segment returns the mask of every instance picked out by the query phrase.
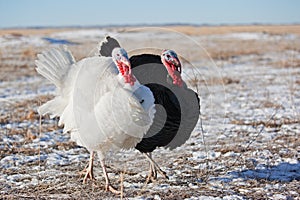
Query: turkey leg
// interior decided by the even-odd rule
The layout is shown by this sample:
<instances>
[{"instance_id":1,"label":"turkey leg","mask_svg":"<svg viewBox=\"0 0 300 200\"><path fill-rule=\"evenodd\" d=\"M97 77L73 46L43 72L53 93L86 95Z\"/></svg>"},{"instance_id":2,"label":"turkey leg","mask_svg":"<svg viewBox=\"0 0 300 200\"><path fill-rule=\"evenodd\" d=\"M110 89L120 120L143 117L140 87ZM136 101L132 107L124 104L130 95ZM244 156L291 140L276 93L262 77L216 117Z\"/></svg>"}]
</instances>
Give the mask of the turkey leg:
<instances>
[{"instance_id":1,"label":"turkey leg","mask_svg":"<svg viewBox=\"0 0 300 200\"><path fill-rule=\"evenodd\" d=\"M83 170L83 173L85 173L85 177L84 177L83 182L84 184L88 181L86 180L89 179L94 180L95 179L93 175L93 165L94 155L94 151L91 151L90 156L89 162L87 167Z\"/></svg>"},{"instance_id":2,"label":"turkey leg","mask_svg":"<svg viewBox=\"0 0 300 200\"><path fill-rule=\"evenodd\" d=\"M153 181L157 179L157 172L161 174L164 178L169 179L165 172L162 170L161 169L158 165L152 158L152 157L151 153L143 153L143 154L148 160L150 164L150 168L148 177L147 178L146 182L147 184L150 180Z\"/></svg>"}]
</instances>

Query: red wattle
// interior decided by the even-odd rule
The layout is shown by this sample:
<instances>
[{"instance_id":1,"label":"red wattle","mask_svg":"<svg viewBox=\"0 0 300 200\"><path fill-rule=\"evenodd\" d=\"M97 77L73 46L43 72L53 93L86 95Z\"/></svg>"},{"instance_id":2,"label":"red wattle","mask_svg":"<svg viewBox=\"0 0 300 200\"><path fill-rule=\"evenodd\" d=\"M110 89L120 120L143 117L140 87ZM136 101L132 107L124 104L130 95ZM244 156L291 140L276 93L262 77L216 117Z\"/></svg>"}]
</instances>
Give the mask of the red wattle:
<instances>
[{"instance_id":1,"label":"red wattle","mask_svg":"<svg viewBox=\"0 0 300 200\"><path fill-rule=\"evenodd\" d=\"M120 70L120 71L123 76L125 80L125 83L129 83L132 87L133 86L136 80L135 78L131 73L130 66L129 68L126 64L126 66L122 66L122 70Z\"/></svg>"},{"instance_id":2,"label":"red wattle","mask_svg":"<svg viewBox=\"0 0 300 200\"><path fill-rule=\"evenodd\" d=\"M131 86L135 84L133 83L137 80L130 74L126 74L128 75L124 75L125 83L129 83Z\"/></svg>"},{"instance_id":3,"label":"red wattle","mask_svg":"<svg viewBox=\"0 0 300 200\"><path fill-rule=\"evenodd\" d=\"M181 87L182 87L183 83L180 73L180 71L179 73L174 65L171 65L163 60L163 62L166 67L169 74L172 78L173 80L173 84L178 86Z\"/></svg>"}]
</instances>

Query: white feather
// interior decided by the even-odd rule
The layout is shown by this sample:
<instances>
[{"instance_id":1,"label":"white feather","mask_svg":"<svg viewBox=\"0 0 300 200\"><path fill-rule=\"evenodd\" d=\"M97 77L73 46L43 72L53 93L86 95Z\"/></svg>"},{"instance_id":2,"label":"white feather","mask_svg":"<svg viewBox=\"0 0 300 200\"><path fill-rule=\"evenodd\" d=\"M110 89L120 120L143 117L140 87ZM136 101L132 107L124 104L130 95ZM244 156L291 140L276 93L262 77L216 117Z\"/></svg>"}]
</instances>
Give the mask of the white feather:
<instances>
[{"instance_id":1,"label":"white feather","mask_svg":"<svg viewBox=\"0 0 300 200\"><path fill-rule=\"evenodd\" d=\"M76 74L76 69L75 60L70 51L64 46L63 48L59 49L52 49L48 51L45 51L37 55L38 59L35 61L36 67L37 72L44 76L46 78L52 83L56 85L59 94L57 97L43 105L38 109L39 114L43 115L47 114L51 114L51 117L60 116L67 105L69 100L72 86L74 81L72 80L75 72Z\"/></svg>"},{"instance_id":2,"label":"white feather","mask_svg":"<svg viewBox=\"0 0 300 200\"><path fill-rule=\"evenodd\" d=\"M133 86L127 83L125 84L122 76L118 75L118 71L111 57L89 57L75 63L72 55L67 49L60 49L56 50L51 50L40 55L37 64L39 72L58 87L59 95L39 108L39 111L42 115L48 113L56 116L60 116L59 124L64 124L64 132L71 131L71 139L75 141L80 145L85 147L91 151L100 151L104 154L108 150L126 149L133 148L140 142L152 123L155 111L153 95L149 88L141 85L137 80Z\"/></svg>"}]
</instances>

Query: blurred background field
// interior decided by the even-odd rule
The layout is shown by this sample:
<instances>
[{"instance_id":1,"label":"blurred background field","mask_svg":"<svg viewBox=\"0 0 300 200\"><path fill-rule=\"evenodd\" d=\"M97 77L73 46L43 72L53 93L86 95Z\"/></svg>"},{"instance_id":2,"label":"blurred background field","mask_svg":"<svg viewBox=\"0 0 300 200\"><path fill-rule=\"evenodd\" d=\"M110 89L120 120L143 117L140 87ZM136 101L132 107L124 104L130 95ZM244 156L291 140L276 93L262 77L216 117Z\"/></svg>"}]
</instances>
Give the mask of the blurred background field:
<instances>
[{"instance_id":1,"label":"blurred background field","mask_svg":"<svg viewBox=\"0 0 300 200\"><path fill-rule=\"evenodd\" d=\"M300 199L300 42L300 2L294 1L253 0L248 2L235 0L227 1L195 1L173 2L156 0L145 2L134 0L127 4L119 1L55 1L14 0L8 1L0 1L0 95L0 199L192 199ZM170 48L177 52L183 64L183 78L190 87L199 93L201 100L201 119L186 144L172 151L161 149L154 150L154 158L171 179L166 180L161 177L156 182L145 185L148 167L148 163L140 153L135 150L108 154L109 175L114 186L123 189L124 193L120 196L105 192L100 163L95 161L95 181L82 184L83 177L79 172L86 166L89 156L87 150L70 141L70 134L62 134L62 128L57 125L58 119L40 118L37 112L37 108L55 95L55 87L36 72L34 62L38 54L46 49L67 45L77 60L97 54L97 45L108 34L118 39L123 47L132 55L146 52L159 54L162 49Z\"/></svg>"},{"instance_id":2,"label":"blurred background field","mask_svg":"<svg viewBox=\"0 0 300 200\"><path fill-rule=\"evenodd\" d=\"M61 134L61 127L57 127L57 119L43 118L41 127L36 108L55 94L54 86L36 73L34 63L37 54L45 49L67 44L77 59L97 54L97 44L105 35L109 34L118 38L123 46L132 54L142 51L159 52L162 47L171 48L178 52L184 62L183 77L190 87L199 92L201 100L201 117L203 128L198 124L190 140L183 146L173 151L159 149L155 151L154 157L162 167L170 176L170 180L161 179L157 182L144 186L148 163L136 150L109 155L110 175L115 186L124 186L124 198L153 198L174 199L216 198L225 197L229 199L244 198L255 198L259 195L263 198L298 198L300 174L299 154L300 72L300 36L298 32L299 26L256 26L252 26L192 27L169 26L165 27L126 27L53 29L30 30L26 29L0 31L1 84L0 82L1 114L0 120L1 130L0 141L1 161L1 194L3 198L93 198L116 198L103 190L101 171L98 161L95 168L97 181L85 185L81 183L82 177L79 173L87 163L89 152L69 141L69 134ZM123 173L124 179L121 183L119 173Z\"/></svg>"}]
</instances>

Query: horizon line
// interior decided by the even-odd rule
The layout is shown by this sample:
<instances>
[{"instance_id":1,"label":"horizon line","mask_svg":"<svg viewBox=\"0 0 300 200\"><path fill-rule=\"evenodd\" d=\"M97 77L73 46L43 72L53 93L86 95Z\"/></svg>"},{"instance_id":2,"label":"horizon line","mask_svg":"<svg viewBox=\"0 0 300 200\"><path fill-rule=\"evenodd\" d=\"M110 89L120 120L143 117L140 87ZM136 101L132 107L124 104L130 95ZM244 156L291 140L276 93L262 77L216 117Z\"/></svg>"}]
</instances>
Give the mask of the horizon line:
<instances>
[{"instance_id":1,"label":"horizon line","mask_svg":"<svg viewBox=\"0 0 300 200\"><path fill-rule=\"evenodd\" d=\"M200 24L194 23L146 23L126 24L117 24L97 25L57 25L59 26L51 25L43 25L23 26L22 26L0 27L1 30L16 29L54 29L73 28L109 28L130 27L138 27L145 26L149 27L162 26L186 26L203 27L207 27L228 26L250 26L248 25L255 26L283 26L296 25L300 25L300 22L286 23L260 23L255 22L251 23L212 23L204 23Z\"/></svg>"}]
</instances>

